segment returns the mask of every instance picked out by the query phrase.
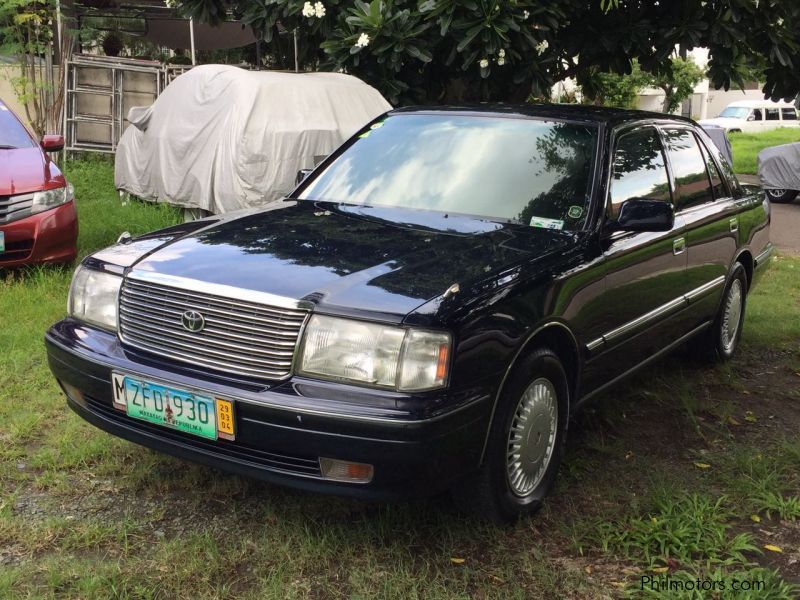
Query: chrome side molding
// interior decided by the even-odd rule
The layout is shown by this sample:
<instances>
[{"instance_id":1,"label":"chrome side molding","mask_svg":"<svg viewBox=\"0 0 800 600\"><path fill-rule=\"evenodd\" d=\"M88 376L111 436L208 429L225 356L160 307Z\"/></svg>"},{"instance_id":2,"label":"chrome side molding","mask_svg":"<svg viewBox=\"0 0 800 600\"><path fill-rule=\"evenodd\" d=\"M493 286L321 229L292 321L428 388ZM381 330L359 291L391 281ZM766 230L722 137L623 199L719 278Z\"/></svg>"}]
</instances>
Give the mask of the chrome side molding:
<instances>
[{"instance_id":1,"label":"chrome side molding","mask_svg":"<svg viewBox=\"0 0 800 600\"><path fill-rule=\"evenodd\" d=\"M585 346L587 351L592 354L602 347L622 338L660 318L668 315L686 306L709 293L724 284L726 280L725 276L720 276L684 294L606 333L600 337L589 342Z\"/></svg>"}]
</instances>

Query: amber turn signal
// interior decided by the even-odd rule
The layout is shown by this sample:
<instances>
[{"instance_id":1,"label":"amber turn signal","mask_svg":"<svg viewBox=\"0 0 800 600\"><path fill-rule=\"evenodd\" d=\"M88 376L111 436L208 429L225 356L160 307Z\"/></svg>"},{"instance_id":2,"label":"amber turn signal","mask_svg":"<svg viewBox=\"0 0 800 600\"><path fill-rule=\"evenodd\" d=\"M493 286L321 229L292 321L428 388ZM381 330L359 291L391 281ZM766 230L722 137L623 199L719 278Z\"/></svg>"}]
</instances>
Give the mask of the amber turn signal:
<instances>
[{"instance_id":1,"label":"amber turn signal","mask_svg":"<svg viewBox=\"0 0 800 600\"><path fill-rule=\"evenodd\" d=\"M319 460L320 468L323 477L330 480L357 483L368 483L372 480L374 473L374 466L369 464L349 462L335 459L321 457Z\"/></svg>"}]
</instances>

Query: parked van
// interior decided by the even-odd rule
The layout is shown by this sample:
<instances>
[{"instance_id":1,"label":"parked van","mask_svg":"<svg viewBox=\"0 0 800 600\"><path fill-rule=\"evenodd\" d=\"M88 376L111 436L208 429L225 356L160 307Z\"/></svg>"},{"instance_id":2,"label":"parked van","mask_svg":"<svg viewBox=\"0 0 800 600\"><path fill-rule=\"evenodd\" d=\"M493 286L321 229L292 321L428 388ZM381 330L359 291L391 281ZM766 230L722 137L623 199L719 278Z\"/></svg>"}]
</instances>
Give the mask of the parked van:
<instances>
[{"instance_id":1,"label":"parked van","mask_svg":"<svg viewBox=\"0 0 800 600\"><path fill-rule=\"evenodd\" d=\"M728 132L756 132L785 127L797 127L799 123L797 110L793 103L767 101L767 100L745 100L731 103L722 111L718 117L699 121L700 126L715 125L723 128Z\"/></svg>"}]
</instances>

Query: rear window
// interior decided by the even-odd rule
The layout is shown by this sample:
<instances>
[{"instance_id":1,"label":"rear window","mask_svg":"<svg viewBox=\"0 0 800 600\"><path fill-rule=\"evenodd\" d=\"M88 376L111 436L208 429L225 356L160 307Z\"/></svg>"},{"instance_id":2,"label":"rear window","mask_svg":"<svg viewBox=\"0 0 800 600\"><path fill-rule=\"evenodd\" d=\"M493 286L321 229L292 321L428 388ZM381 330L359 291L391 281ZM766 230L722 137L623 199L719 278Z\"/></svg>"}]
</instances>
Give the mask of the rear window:
<instances>
[{"instance_id":1,"label":"rear window","mask_svg":"<svg viewBox=\"0 0 800 600\"><path fill-rule=\"evenodd\" d=\"M0 149L19 148L31 147L35 145L27 131L8 108L0 101Z\"/></svg>"},{"instance_id":2,"label":"rear window","mask_svg":"<svg viewBox=\"0 0 800 600\"><path fill-rule=\"evenodd\" d=\"M667 143L667 149L675 181L677 195L676 202L676 209L684 208L704 203L710 201L714 198L707 170L707 164L695 138L692 132L687 129L680 129L674 130L668 129L664 131Z\"/></svg>"}]
</instances>

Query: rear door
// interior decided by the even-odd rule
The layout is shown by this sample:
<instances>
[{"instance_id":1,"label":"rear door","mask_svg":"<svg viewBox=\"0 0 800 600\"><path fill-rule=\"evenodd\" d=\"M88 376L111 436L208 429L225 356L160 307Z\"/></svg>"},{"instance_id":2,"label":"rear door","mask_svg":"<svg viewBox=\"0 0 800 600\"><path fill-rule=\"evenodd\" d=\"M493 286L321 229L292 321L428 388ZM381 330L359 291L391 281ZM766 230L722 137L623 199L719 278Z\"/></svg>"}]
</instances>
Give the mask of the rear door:
<instances>
[{"instance_id":1,"label":"rear door","mask_svg":"<svg viewBox=\"0 0 800 600\"><path fill-rule=\"evenodd\" d=\"M687 250L686 293L689 300L690 328L710 319L715 315L728 272L737 248L740 207L721 173L720 168L703 139L690 126L670 125L662 128L666 150L674 185L676 213L684 221Z\"/></svg>"}]
</instances>

